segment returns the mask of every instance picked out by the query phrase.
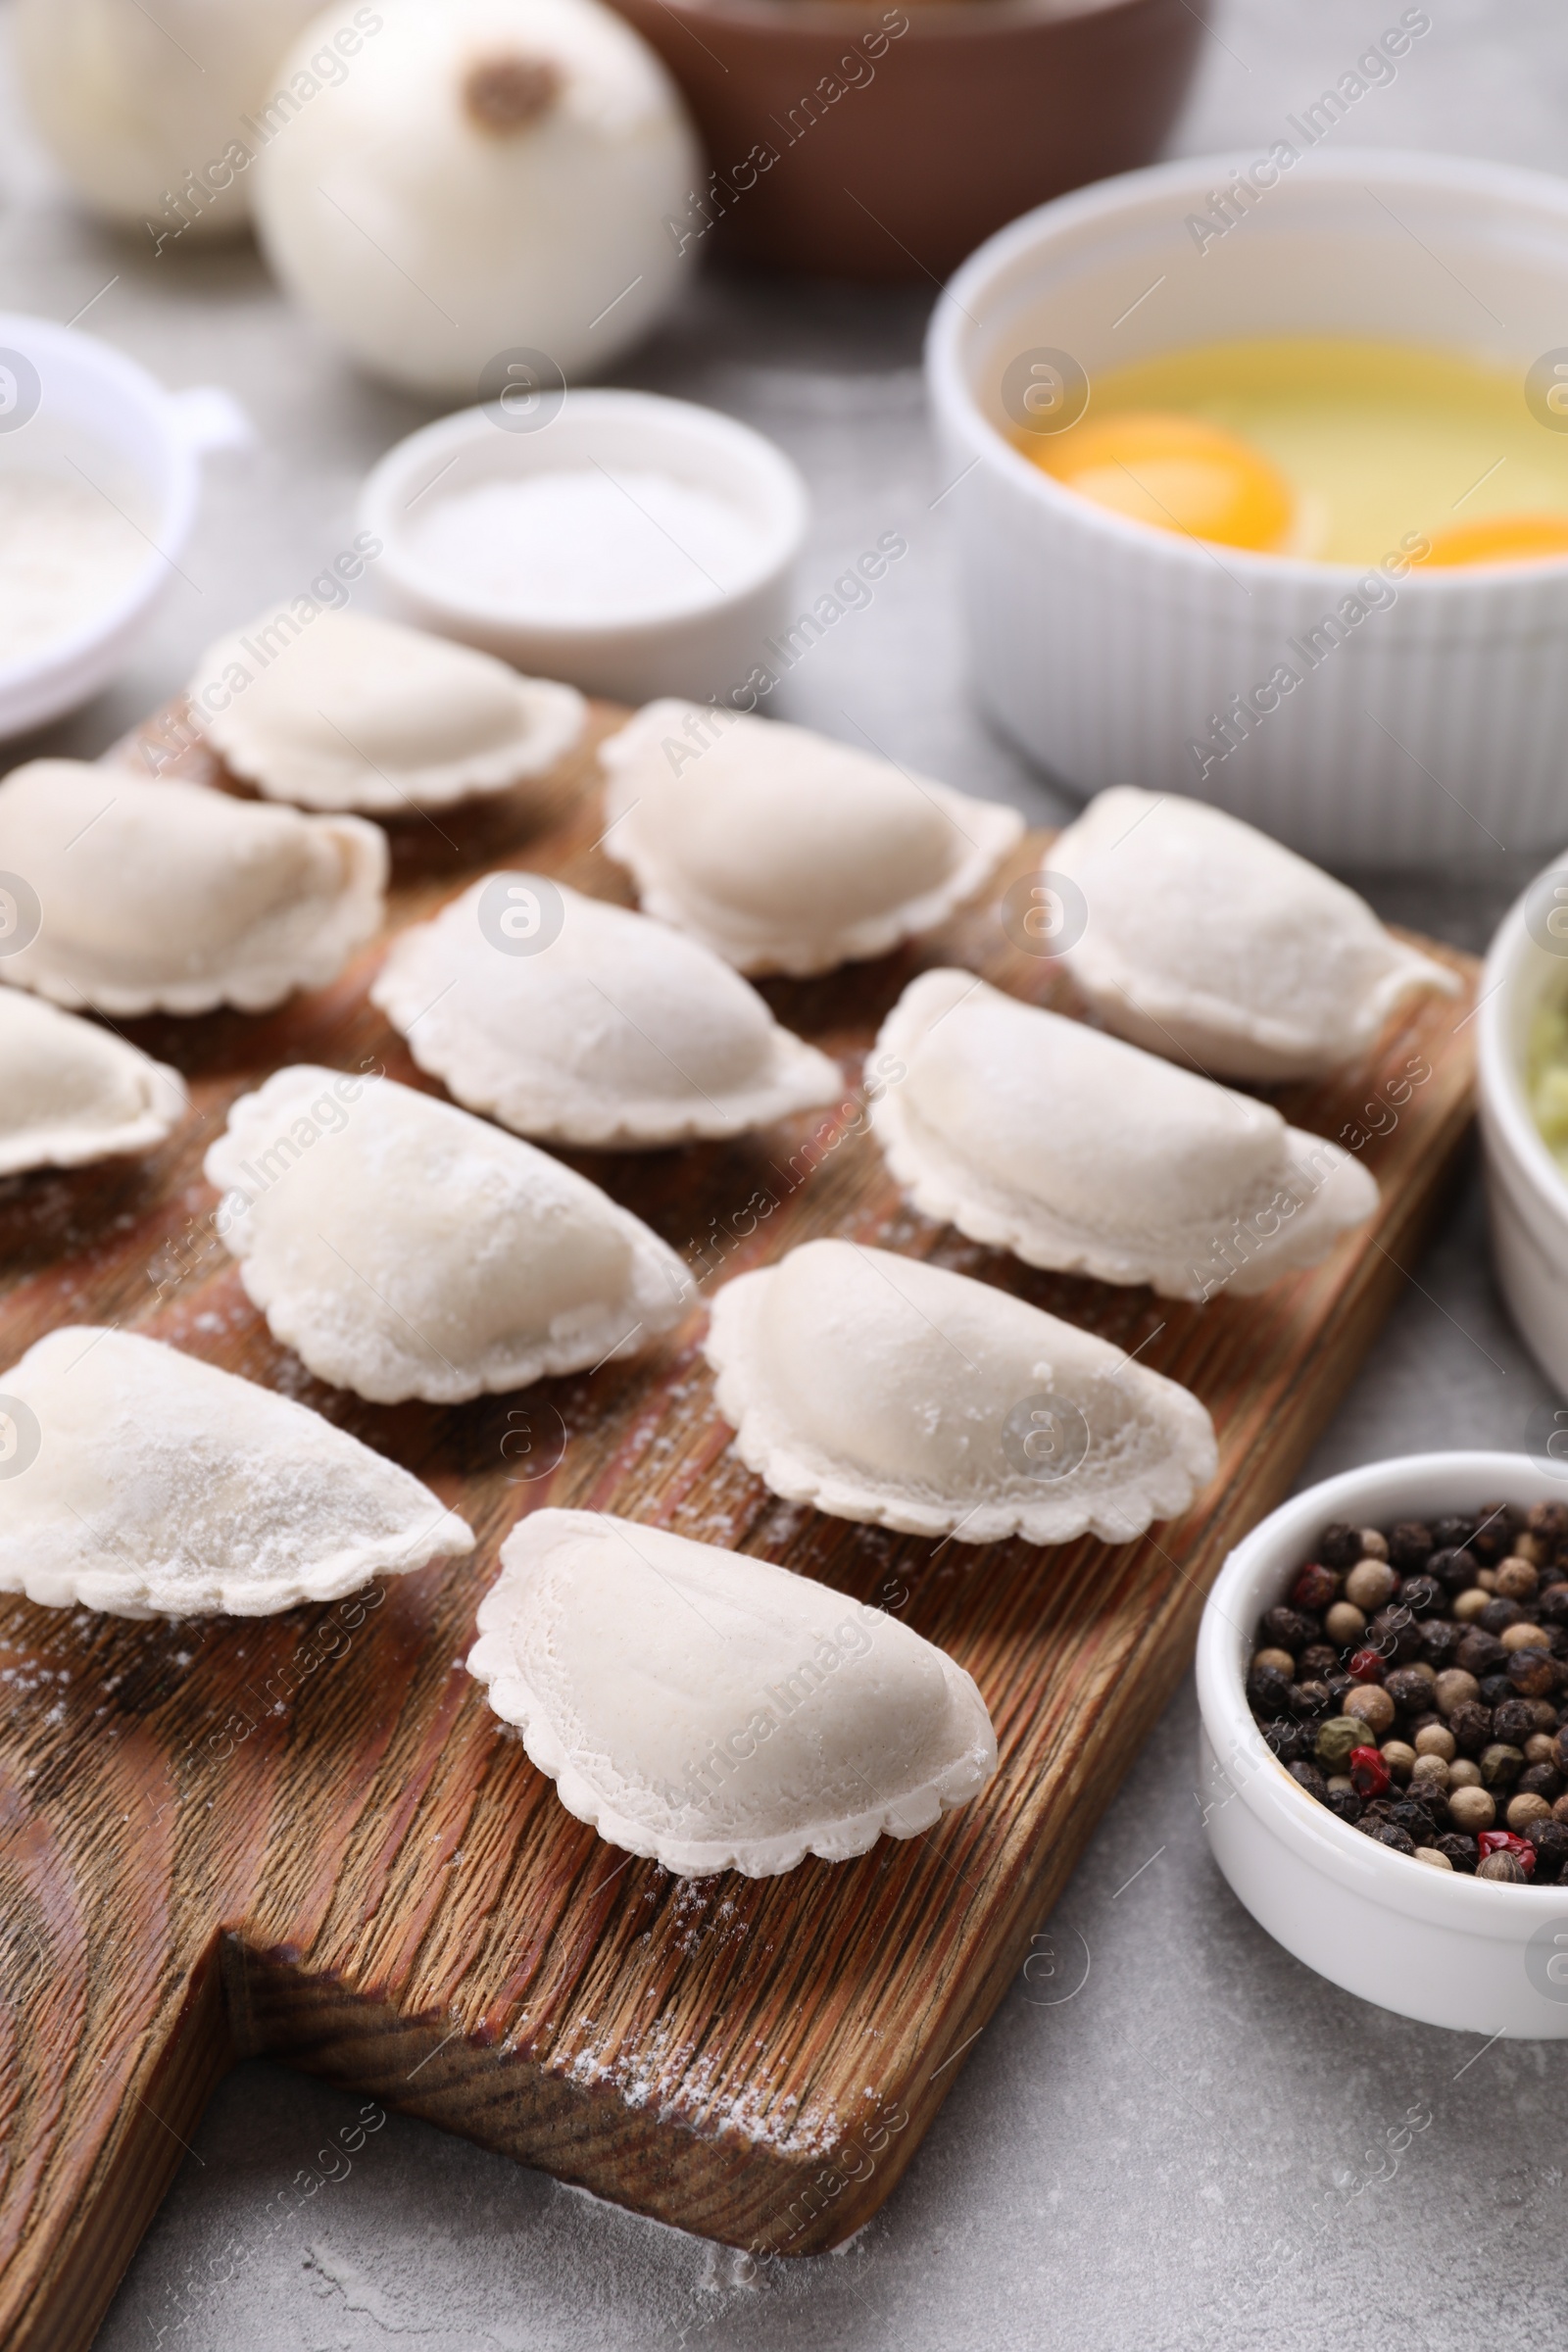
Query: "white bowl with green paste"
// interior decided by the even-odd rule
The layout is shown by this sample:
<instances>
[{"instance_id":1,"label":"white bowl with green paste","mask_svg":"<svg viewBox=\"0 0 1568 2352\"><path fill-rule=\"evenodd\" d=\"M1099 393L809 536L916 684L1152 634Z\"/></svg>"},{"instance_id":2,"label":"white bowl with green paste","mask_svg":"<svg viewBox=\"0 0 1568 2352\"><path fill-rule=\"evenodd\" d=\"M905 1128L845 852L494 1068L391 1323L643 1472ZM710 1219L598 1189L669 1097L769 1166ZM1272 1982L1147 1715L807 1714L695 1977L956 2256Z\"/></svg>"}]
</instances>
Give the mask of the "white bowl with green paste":
<instances>
[{"instance_id":1,"label":"white bowl with green paste","mask_svg":"<svg viewBox=\"0 0 1568 2352\"><path fill-rule=\"evenodd\" d=\"M1478 1018L1478 1084L1494 1260L1503 1297L1524 1339L1568 1404L1568 851L1533 882L1505 917L1488 955ZM1568 1460L1568 1411L1564 1410L1561 1450Z\"/></svg>"}]
</instances>

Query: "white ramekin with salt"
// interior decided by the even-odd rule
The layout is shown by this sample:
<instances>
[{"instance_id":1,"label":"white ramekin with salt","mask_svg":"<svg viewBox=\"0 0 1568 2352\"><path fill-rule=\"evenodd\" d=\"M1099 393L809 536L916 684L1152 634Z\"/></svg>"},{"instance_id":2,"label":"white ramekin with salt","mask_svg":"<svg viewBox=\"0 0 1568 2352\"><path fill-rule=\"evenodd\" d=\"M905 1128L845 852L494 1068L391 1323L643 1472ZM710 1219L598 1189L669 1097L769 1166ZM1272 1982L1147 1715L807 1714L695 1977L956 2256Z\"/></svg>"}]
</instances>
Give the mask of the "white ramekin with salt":
<instances>
[{"instance_id":1,"label":"white ramekin with salt","mask_svg":"<svg viewBox=\"0 0 1568 2352\"><path fill-rule=\"evenodd\" d=\"M629 390L563 392L514 420L502 400L447 417L401 442L374 467L362 492L359 521L382 541L381 590L399 616L502 657L530 674L561 678L586 691L637 703L662 693L728 701L763 657L764 642L791 619L788 589L808 514L804 483L784 453L751 428L697 405Z\"/></svg>"}]
</instances>

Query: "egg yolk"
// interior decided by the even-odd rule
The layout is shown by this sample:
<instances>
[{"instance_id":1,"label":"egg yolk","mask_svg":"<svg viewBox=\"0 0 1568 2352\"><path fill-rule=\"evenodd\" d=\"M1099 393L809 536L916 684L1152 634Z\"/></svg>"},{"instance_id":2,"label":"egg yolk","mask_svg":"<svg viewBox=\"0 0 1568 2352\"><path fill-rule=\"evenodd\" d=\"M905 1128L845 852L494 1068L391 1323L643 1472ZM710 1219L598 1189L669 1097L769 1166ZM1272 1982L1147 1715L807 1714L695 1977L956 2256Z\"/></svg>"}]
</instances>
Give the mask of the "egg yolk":
<instances>
[{"instance_id":1,"label":"egg yolk","mask_svg":"<svg viewBox=\"0 0 1568 2352\"><path fill-rule=\"evenodd\" d=\"M1277 551L1291 530L1296 504L1288 482L1259 451L1239 437L1195 416L1152 411L1120 413L1074 426L1057 439L1031 442L1024 453L1064 486L1109 510L1152 526L1225 545L1261 552Z\"/></svg>"},{"instance_id":2,"label":"egg yolk","mask_svg":"<svg viewBox=\"0 0 1568 2352\"><path fill-rule=\"evenodd\" d=\"M1558 559L1568 555L1568 514L1528 511L1483 516L1431 534L1431 553L1421 560L1424 566L1454 566Z\"/></svg>"}]
</instances>

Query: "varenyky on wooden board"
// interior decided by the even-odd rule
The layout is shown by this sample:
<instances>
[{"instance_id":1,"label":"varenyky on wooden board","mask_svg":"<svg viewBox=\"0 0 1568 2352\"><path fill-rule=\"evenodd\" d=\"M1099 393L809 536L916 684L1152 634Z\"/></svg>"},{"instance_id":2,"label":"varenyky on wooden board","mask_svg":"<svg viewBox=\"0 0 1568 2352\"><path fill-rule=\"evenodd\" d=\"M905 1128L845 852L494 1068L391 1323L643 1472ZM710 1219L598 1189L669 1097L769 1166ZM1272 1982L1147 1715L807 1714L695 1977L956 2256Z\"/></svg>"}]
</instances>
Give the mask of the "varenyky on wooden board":
<instances>
[{"instance_id":1,"label":"varenyky on wooden board","mask_svg":"<svg viewBox=\"0 0 1568 2352\"><path fill-rule=\"evenodd\" d=\"M1021 997L1074 1008L1060 968L1009 947L996 906L1046 847L1032 835L975 907L899 954L764 991L781 1020L842 1061L842 1102L739 1140L646 1154L565 1154L683 1253L705 1289L821 1234L868 1241L973 1273L1102 1334L1199 1394L1218 1428L1221 1473L1194 1510L1133 1544L974 1547L863 1528L776 1501L734 1458L700 1350L703 1308L644 1358L452 1409L372 1406L318 1385L273 1342L206 1222L216 1199L199 1168L231 1101L287 1060L369 1066L429 1088L367 994L382 950L366 951L333 987L267 1015L140 1020L127 1033L189 1080L194 1116L154 1157L0 1182L0 1364L64 1321L122 1324L305 1400L427 1482L480 1536L472 1557L273 1619L144 1624L1 1602L4 1813L0 1840L0 2337L9 2347L86 2346L217 2079L241 2054L274 2053L660 2219L767 2256L821 2251L859 2228L900 2177L1188 1656L1203 1595L1230 1544L1282 1495L1404 1281L1469 1119L1471 961L1437 948L1466 991L1401 1014L1362 1067L1275 1096L1293 1123L1353 1144L1383 1187L1379 1217L1315 1269L1255 1298L1188 1305L1030 1269L930 1224L902 1203L868 1130L860 1063L901 989L927 964L962 963ZM899 1615L974 1674L999 1732L1002 1767L981 1795L917 1838L771 1880L683 1882L609 1846L564 1810L463 1666L501 1541L520 1514L545 1503L599 1509L769 1557ZM620 901L588 749L564 766L553 813L529 826L508 798L396 827L391 927L423 917L493 863L521 861Z\"/></svg>"}]
</instances>

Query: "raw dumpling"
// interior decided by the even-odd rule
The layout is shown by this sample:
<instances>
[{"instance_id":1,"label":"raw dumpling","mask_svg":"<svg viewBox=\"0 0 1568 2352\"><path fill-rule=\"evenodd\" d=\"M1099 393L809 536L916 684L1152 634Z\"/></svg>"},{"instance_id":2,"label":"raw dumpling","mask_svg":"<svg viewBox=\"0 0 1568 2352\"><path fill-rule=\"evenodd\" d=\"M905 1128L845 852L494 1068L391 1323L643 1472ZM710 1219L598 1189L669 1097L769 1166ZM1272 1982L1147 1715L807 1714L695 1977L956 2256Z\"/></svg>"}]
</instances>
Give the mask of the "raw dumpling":
<instances>
[{"instance_id":1,"label":"raw dumpling","mask_svg":"<svg viewBox=\"0 0 1568 2352\"><path fill-rule=\"evenodd\" d=\"M1153 1052L1189 1062L1213 1075L1258 1080L1315 1076L1333 1070L1371 1049L1395 1008L1423 992L1458 993L1453 973L1392 937L1359 897L1299 857L1229 814L1194 801L1119 786L1100 794L1046 854L1049 870L1076 881L1086 903L1086 928L1063 956L1078 986L1109 1028Z\"/></svg>"},{"instance_id":2,"label":"raw dumpling","mask_svg":"<svg viewBox=\"0 0 1568 2352\"><path fill-rule=\"evenodd\" d=\"M74 1167L115 1155L147 1152L166 1140L186 1113L189 1099L181 1076L113 1034L15 989L0 989L0 1176L34 1167Z\"/></svg>"},{"instance_id":3,"label":"raw dumpling","mask_svg":"<svg viewBox=\"0 0 1568 2352\"><path fill-rule=\"evenodd\" d=\"M47 1606L80 1605L124 1616L263 1615L358 1591L379 1575L404 1574L473 1547L471 1530L414 1477L302 1405L154 1341L120 1331L68 1325L49 1334L0 1379L0 1457L6 1482L0 1523L0 1589Z\"/></svg>"},{"instance_id":4,"label":"raw dumpling","mask_svg":"<svg viewBox=\"0 0 1568 2352\"><path fill-rule=\"evenodd\" d=\"M210 743L233 774L254 783L266 797L315 808L395 815L506 789L551 770L580 740L587 719L584 698L570 686L521 677L497 659L423 632L344 612L324 612L303 626L285 607L207 649L187 696Z\"/></svg>"},{"instance_id":5,"label":"raw dumpling","mask_svg":"<svg viewBox=\"0 0 1568 2352\"><path fill-rule=\"evenodd\" d=\"M691 1281L681 1260L632 1214L554 1158L453 1106L385 1079L363 1080L305 1064L286 1067L237 1102L205 1163L208 1180L226 1193L218 1225L272 1333L320 1379L385 1404L416 1396L446 1405L630 1354L682 1317Z\"/></svg>"},{"instance_id":6,"label":"raw dumpling","mask_svg":"<svg viewBox=\"0 0 1568 2352\"><path fill-rule=\"evenodd\" d=\"M774 1493L839 1517L984 1544L1018 1535L1035 1544L1059 1544L1089 1532L1117 1544L1185 1509L1217 1467L1210 1416L1193 1395L1106 1343L993 1287L918 1260L834 1239L798 1247L776 1265L736 1277L714 1298L706 1351L717 1374L717 1409L736 1427L736 1452Z\"/></svg>"},{"instance_id":7,"label":"raw dumpling","mask_svg":"<svg viewBox=\"0 0 1568 2352\"><path fill-rule=\"evenodd\" d=\"M658 701L600 748L608 775L606 850L632 871L646 911L696 936L743 972L813 974L848 960L880 956L908 936L941 923L977 891L1022 833L1022 818L1008 808L972 799L938 782L909 777L892 763L799 727L676 701Z\"/></svg>"},{"instance_id":8,"label":"raw dumpling","mask_svg":"<svg viewBox=\"0 0 1568 2352\"><path fill-rule=\"evenodd\" d=\"M295 990L327 985L381 922L389 860L385 835L358 817L307 817L292 809L262 808L179 780L144 780L127 767L44 759L16 769L0 787L0 868L24 879L42 910L37 936L0 962L0 977L66 1004L119 1015L202 1013L225 1003L251 1012L270 1008Z\"/></svg>"},{"instance_id":9,"label":"raw dumpling","mask_svg":"<svg viewBox=\"0 0 1568 2352\"><path fill-rule=\"evenodd\" d=\"M1367 1169L1337 1144L1289 1127L1275 1109L1063 1016L1022 1004L960 970L934 969L911 982L880 1032L878 1051L907 1072L872 1107L873 1126L894 1175L923 1212L1034 1264L1121 1284L1148 1284L1167 1297L1200 1299L1225 1288L1244 1296L1322 1259L1344 1234L1375 1213L1379 1190Z\"/></svg>"},{"instance_id":10,"label":"raw dumpling","mask_svg":"<svg viewBox=\"0 0 1568 2352\"><path fill-rule=\"evenodd\" d=\"M433 922L412 928L397 938L370 995L405 1037L419 1066L440 1077L459 1100L520 1133L582 1147L645 1148L732 1135L837 1098L843 1084L837 1064L777 1024L761 998L710 950L638 914L533 874L492 874L451 903ZM531 928L513 944L505 927L510 913Z\"/></svg>"},{"instance_id":11,"label":"raw dumpling","mask_svg":"<svg viewBox=\"0 0 1568 2352\"><path fill-rule=\"evenodd\" d=\"M502 1548L503 1574L480 1605L468 1666L502 1719L521 1727L529 1758L554 1780L563 1805L613 1843L692 1878L731 1867L753 1878L790 1871L809 1852L832 1862L866 1852L880 1833L913 1837L976 1793L997 1768L996 1737L975 1682L949 1656L892 1617L775 1565L609 1515L544 1508L519 1522Z\"/></svg>"}]
</instances>

